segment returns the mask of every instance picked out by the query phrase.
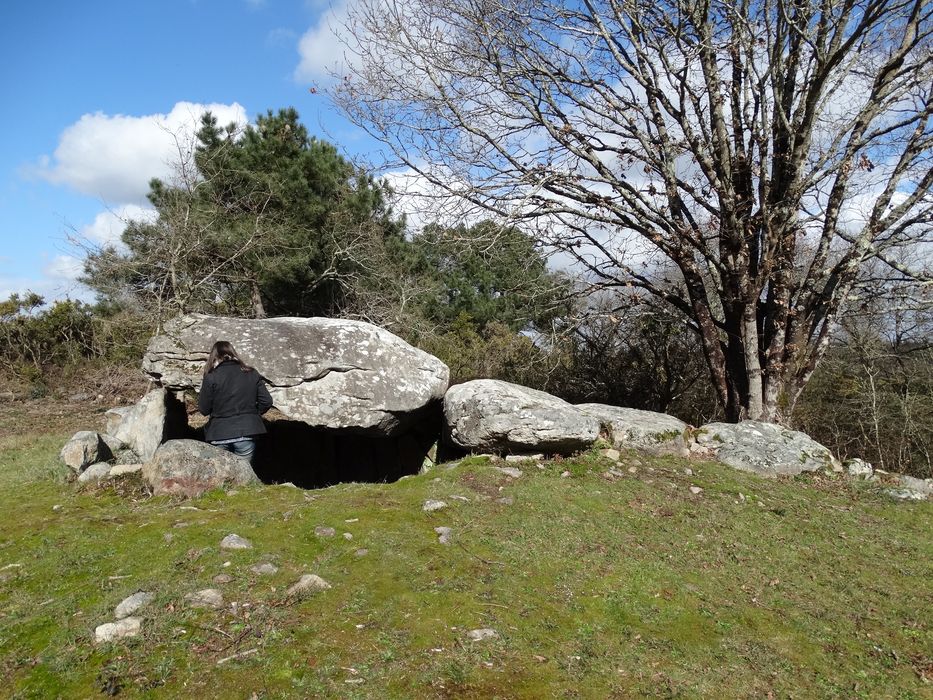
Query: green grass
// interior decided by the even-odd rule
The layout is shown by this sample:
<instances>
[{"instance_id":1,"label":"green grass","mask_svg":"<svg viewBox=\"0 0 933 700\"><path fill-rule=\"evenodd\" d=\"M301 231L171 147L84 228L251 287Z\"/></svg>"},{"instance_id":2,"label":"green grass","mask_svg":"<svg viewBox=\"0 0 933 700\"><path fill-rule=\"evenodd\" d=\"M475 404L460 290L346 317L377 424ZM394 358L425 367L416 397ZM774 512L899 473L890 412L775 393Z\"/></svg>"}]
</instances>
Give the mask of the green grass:
<instances>
[{"instance_id":1,"label":"green grass","mask_svg":"<svg viewBox=\"0 0 933 700\"><path fill-rule=\"evenodd\" d=\"M312 493L282 486L215 491L190 501L145 497L127 481L116 490L81 491L65 481L55 457L67 434L4 436L0 463L0 695L19 698L96 697L107 693L130 697L266 698L309 697L409 698L414 697L806 697L933 698L933 503L895 503L871 486L821 478L765 480L715 464L691 464L694 476L685 476L686 461L623 455L619 480L602 476L610 465L595 454L523 468L525 476L511 481L480 458L388 485L347 484ZM95 646L93 628L112 619L115 604L138 589L156 592L138 639ZM219 572L235 578L220 587L229 606L221 611L188 609L183 595L208 586ZM318 573L333 589L297 601L284 592L302 573ZM254 550L223 552L218 542L232 531L253 541ZM486 626L498 631L499 639L471 643L464 632ZM281 567L274 576L254 576L248 567L266 560ZM426 514L420 507L427 498L447 500L448 509ZM452 545L439 545L434 526L453 527ZM317 524L337 528L333 539L314 536Z\"/></svg>"}]
</instances>

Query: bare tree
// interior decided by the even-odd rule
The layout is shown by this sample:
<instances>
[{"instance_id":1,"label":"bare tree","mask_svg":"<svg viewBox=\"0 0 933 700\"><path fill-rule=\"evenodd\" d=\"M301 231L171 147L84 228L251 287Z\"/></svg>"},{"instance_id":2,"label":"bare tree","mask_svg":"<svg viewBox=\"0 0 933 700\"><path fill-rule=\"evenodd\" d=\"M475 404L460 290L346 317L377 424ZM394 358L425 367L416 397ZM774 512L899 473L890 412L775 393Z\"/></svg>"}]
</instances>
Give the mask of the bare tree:
<instances>
[{"instance_id":1,"label":"bare tree","mask_svg":"<svg viewBox=\"0 0 933 700\"><path fill-rule=\"evenodd\" d=\"M932 4L925 0L587 0L575 4L545 0L360 0L345 27L349 68L333 89L334 100L354 120L390 146L398 160L449 194L507 219L538 222L540 237L580 268L593 287L633 287L655 295L685 316L700 339L713 385L728 417L780 420L793 406L824 353L834 327L866 261L878 259L905 278L930 282L929 253L921 253L919 267L902 265L896 251L933 242L933 130L929 121L933 110ZM653 272L673 264L677 275L667 281Z\"/></svg>"}]
</instances>

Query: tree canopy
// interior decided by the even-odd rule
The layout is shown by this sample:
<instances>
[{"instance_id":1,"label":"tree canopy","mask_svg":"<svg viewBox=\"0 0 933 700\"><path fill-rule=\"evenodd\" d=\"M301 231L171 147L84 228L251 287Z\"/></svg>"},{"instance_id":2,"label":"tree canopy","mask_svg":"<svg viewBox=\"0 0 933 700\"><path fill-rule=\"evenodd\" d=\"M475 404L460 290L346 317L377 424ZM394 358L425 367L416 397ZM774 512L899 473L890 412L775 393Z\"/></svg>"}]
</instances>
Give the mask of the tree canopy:
<instances>
[{"instance_id":1,"label":"tree canopy","mask_svg":"<svg viewBox=\"0 0 933 700\"><path fill-rule=\"evenodd\" d=\"M221 128L212 114L204 115L192 158L179 160L173 183L152 180L149 198L158 213L155 221L132 221L122 236L122 247L106 248L88 255L85 282L108 297L129 296L162 314L204 309L232 314L333 315L348 304L359 275L365 275L372 250L402 236L403 222L393 216L387 203L385 186L343 158L334 145L310 136L293 108L265 114L239 134L234 127Z\"/></svg>"},{"instance_id":2,"label":"tree canopy","mask_svg":"<svg viewBox=\"0 0 933 700\"><path fill-rule=\"evenodd\" d=\"M505 1L494 3L447 0L359 0L348 23L347 47L353 69L337 83L333 97L348 115L392 148L398 160L444 191L512 221L539 225L538 239L575 262L593 288L628 288L653 294L686 319L701 342L711 381L729 418L779 419L790 410L825 352L835 325L870 259L888 267L890 280L930 280L928 244L933 240L933 130L929 121L933 108L933 6L923 0L661 0Z\"/></svg>"}]
</instances>

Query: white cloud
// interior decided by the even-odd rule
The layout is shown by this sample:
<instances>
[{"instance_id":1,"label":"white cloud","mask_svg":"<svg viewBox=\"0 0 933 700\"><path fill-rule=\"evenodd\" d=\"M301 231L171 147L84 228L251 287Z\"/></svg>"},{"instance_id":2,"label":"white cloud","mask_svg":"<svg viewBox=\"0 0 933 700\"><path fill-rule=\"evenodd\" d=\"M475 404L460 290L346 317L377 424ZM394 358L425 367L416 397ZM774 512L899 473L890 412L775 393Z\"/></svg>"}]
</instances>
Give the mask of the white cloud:
<instances>
[{"instance_id":1,"label":"white cloud","mask_svg":"<svg viewBox=\"0 0 933 700\"><path fill-rule=\"evenodd\" d=\"M201 115L206 111L214 112L221 124L233 122L243 125L247 122L246 110L238 102L230 105L178 102L169 113L139 116L109 115L100 112L85 115L62 132L57 148L52 156L42 155L33 169L35 174L51 183L65 185L79 192L109 202L144 203L150 179L156 177L167 179L173 172L173 163L180 161L179 147L183 150L190 148Z\"/></svg>"},{"instance_id":2,"label":"white cloud","mask_svg":"<svg viewBox=\"0 0 933 700\"><path fill-rule=\"evenodd\" d=\"M133 204L128 204L98 213L93 222L81 228L78 232L79 238L90 243L103 246L119 243L121 235L130 221L134 220L153 222L157 216L157 212L151 208L146 208Z\"/></svg>"},{"instance_id":3,"label":"white cloud","mask_svg":"<svg viewBox=\"0 0 933 700\"><path fill-rule=\"evenodd\" d=\"M42 269L42 277L36 278L0 274L0 300L7 299L13 292L22 295L28 291L41 295L47 303L67 298L90 302L94 301L93 291L76 281L82 270L82 262L79 258L61 253L48 261Z\"/></svg>"},{"instance_id":4,"label":"white cloud","mask_svg":"<svg viewBox=\"0 0 933 700\"><path fill-rule=\"evenodd\" d=\"M52 281L67 282L73 282L78 278L83 270L83 261L75 256L64 254L59 254L47 263L43 270L43 274Z\"/></svg>"},{"instance_id":5,"label":"white cloud","mask_svg":"<svg viewBox=\"0 0 933 700\"><path fill-rule=\"evenodd\" d=\"M300 39L298 45L300 61L294 73L295 80L301 82L327 81L334 72L344 72L347 67L347 58L344 47L338 34L349 18L352 0L343 0L333 5L319 16L317 21Z\"/></svg>"}]
</instances>

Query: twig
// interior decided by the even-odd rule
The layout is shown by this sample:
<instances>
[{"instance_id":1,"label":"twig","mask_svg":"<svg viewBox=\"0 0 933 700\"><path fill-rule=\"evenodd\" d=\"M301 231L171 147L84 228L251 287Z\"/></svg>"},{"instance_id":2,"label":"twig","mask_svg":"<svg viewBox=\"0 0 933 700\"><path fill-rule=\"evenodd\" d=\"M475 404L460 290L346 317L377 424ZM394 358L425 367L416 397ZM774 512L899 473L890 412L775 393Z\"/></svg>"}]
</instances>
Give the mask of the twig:
<instances>
[{"instance_id":1,"label":"twig","mask_svg":"<svg viewBox=\"0 0 933 700\"><path fill-rule=\"evenodd\" d=\"M217 665L221 665L229 661L248 656L256 653L260 650L257 648L254 648L223 658L217 661Z\"/></svg>"}]
</instances>

